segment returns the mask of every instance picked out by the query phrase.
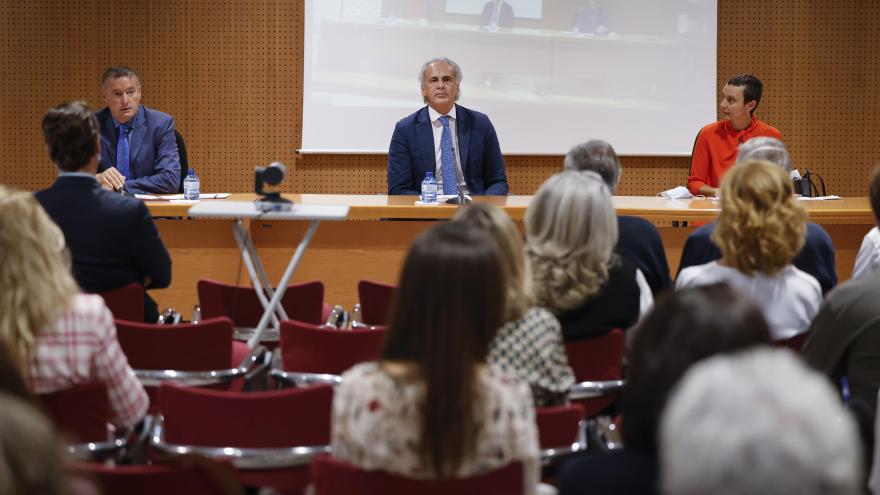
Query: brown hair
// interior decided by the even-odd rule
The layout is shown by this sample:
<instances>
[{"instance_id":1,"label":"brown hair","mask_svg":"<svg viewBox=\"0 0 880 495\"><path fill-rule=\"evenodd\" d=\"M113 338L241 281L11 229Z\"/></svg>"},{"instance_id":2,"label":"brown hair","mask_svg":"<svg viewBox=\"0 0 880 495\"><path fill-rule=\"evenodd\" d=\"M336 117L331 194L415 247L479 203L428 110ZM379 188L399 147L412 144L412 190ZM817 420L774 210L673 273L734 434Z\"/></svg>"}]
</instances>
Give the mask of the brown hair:
<instances>
[{"instance_id":1,"label":"brown hair","mask_svg":"<svg viewBox=\"0 0 880 495\"><path fill-rule=\"evenodd\" d=\"M718 219L718 225L710 237L722 252L722 261L747 275L757 272L773 275L791 263L804 244L805 223L807 216L806 211L793 196L793 185L789 177L779 166L764 160L746 160L730 169L722 181L720 195L721 212Z\"/></svg>"},{"instance_id":2,"label":"brown hair","mask_svg":"<svg viewBox=\"0 0 880 495\"><path fill-rule=\"evenodd\" d=\"M394 361L414 364L426 390L423 405L422 442L419 448L421 461L439 478L451 476L475 451L480 418L474 416L482 402L482 394L477 384L478 364L485 363L490 345L503 321L504 305L505 275L495 244L487 234L474 227L452 222L441 224L422 234L412 245L406 258L391 313L389 329L381 358L381 362Z\"/></svg>"},{"instance_id":3,"label":"brown hair","mask_svg":"<svg viewBox=\"0 0 880 495\"><path fill-rule=\"evenodd\" d=\"M60 104L48 110L42 118L42 127L50 158L61 170L71 172L78 171L87 165L98 154L97 143L99 135L99 123L85 102L79 101L74 101Z\"/></svg>"}]
</instances>

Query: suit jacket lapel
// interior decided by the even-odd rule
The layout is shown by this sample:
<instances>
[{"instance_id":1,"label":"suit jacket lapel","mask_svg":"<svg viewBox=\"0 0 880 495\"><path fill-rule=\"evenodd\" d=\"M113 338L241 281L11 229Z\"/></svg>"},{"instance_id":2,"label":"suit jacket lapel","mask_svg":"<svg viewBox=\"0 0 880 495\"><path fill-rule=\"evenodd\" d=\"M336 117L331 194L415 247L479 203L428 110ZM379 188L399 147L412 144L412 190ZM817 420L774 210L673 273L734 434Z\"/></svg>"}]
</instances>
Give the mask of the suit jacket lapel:
<instances>
[{"instance_id":1,"label":"suit jacket lapel","mask_svg":"<svg viewBox=\"0 0 880 495\"><path fill-rule=\"evenodd\" d=\"M135 163L137 162L136 158L146 135L147 130L144 117L145 109L141 105L134 119L134 125L129 140L130 152L129 157L130 169L132 174L132 178L140 177L141 174L136 170Z\"/></svg>"},{"instance_id":2,"label":"suit jacket lapel","mask_svg":"<svg viewBox=\"0 0 880 495\"><path fill-rule=\"evenodd\" d=\"M457 121L456 125L459 150L459 155L461 162L462 173L466 176L465 172L468 161L469 141L471 127L472 123L469 112L461 106L456 105L457 109L456 111Z\"/></svg>"},{"instance_id":3,"label":"suit jacket lapel","mask_svg":"<svg viewBox=\"0 0 880 495\"><path fill-rule=\"evenodd\" d=\"M419 145L419 154L418 158L419 162L415 167L422 170L422 177L413 177L416 184L420 183L426 171L435 171L436 167L436 161L433 128L426 105L417 117L415 128Z\"/></svg>"},{"instance_id":4,"label":"suit jacket lapel","mask_svg":"<svg viewBox=\"0 0 880 495\"><path fill-rule=\"evenodd\" d=\"M101 141L102 151L106 153L107 165L115 167L116 163L116 147L118 139L118 130L114 128L113 120L109 110L108 109L100 124L102 128L101 135ZM107 136L117 136L117 140L112 140Z\"/></svg>"}]
</instances>

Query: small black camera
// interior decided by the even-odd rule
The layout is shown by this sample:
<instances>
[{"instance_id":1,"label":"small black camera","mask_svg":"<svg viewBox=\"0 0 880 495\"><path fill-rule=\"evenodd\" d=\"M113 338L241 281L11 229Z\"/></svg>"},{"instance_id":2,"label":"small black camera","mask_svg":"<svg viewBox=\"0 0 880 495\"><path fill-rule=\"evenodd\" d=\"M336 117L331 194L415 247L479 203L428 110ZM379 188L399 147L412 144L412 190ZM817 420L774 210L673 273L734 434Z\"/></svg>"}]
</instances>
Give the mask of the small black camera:
<instances>
[{"instance_id":1,"label":"small black camera","mask_svg":"<svg viewBox=\"0 0 880 495\"><path fill-rule=\"evenodd\" d=\"M279 192L264 192L264 185L276 186L282 182L287 174L286 166L281 162L271 162L267 167L255 167L255 193L260 196L256 202L257 208L261 211L265 212L274 211L289 211L292 207L293 203L286 199L282 198Z\"/></svg>"}]
</instances>

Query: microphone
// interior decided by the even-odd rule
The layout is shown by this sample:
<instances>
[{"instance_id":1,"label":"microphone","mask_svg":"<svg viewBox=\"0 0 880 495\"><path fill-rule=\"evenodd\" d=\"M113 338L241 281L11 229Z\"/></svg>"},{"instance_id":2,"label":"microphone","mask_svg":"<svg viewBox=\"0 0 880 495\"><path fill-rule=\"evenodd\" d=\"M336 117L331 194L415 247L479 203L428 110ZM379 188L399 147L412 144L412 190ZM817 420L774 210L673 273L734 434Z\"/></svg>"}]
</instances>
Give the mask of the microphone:
<instances>
[{"instance_id":1,"label":"microphone","mask_svg":"<svg viewBox=\"0 0 880 495\"><path fill-rule=\"evenodd\" d=\"M458 160L454 145L452 147L452 157L453 157L456 180L458 184L457 191L458 189L458 196L447 199L445 204L456 205L464 205L473 201L464 194L463 186L465 185L463 174L459 167Z\"/></svg>"}]
</instances>

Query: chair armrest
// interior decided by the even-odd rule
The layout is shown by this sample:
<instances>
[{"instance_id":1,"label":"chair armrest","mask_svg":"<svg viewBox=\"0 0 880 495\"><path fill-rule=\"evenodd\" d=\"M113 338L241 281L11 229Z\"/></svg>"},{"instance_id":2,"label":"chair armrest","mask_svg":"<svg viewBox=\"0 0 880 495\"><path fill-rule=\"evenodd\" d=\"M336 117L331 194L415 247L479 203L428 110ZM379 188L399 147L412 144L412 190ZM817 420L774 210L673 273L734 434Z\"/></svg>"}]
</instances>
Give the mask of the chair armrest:
<instances>
[{"instance_id":1,"label":"chair armrest","mask_svg":"<svg viewBox=\"0 0 880 495\"><path fill-rule=\"evenodd\" d=\"M268 375L277 381L291 384L297 387L306 387L321 384L329 384L335 386L341 383L342 380L340 375L314 373L298 372L288 371L284 370L282 365L280 349L273 350L272 365Z\"/></svg>"},{"instance_id":2,"label":"chair armrest","mask_svg":"<svg viewBox=\"0 0 880 495\"><path fill-rule=\"evenodd\" d=\"M586 399L600 397L617 393L621 391L625 384L625 380L608 380L606 381L586 381L573 384L569 390L568 398L572 400L581 399Z\"/></svg>"},{"instance_id":3,"label":"chair armrest","mask_svg":"<svg viewBox=\"0 0 880 495\"><path fill-rule=\"evenodd\" d=\"M330 445L314 446L301 446L285 448L247 448L225 447L209 447L169 444L164 441L164 432L162 416L160 416L154 425L151 437L151 444L153 448L160 452L171 455L198 454L231 463L237 469L274 469L290 467L307 466L313 457L320 454L327 454L331 453Z\"/></svg>"},{"instance_id":4,"label":"chair armrest","mask_svg":"<svg viewBox=\"0 0 880 495\"><path fill-rule=\"evenodd\" d=\"M203 386L221 383L246 376L254 364L259 360L260 356L268 351L262 346L256 346L242 362L238 367L218 370L196 371L161 370L134 370L135 374L144 386L158 386L165 382L170 381L185 386Z\"/></svg>"},{"instance_id":5,"label":"chair armrest","mask_svg":"<svg viewBox=\"0 0 880 495\"><path fill-rule=\"evenodd\" d=\"M582 419L578 425L578 432L576 441L569 445L562 446L544 449L541 449L540 454L541 466L545 466L555 465L562 459L570 455L581 452L586 451L588 446L587 439L587 422Z\"/></svg>"},{"instance_id":6,"label":"chair armrest","mask_svg":"<svg viewBox=\"0 0 880 495\"><path fill-rule=\"evenodd\" d=\"M352 329L359 329L376 330L380 329L380 327L363 323L359 321L352 321L351 326Z\"/></svg>"}]
</instances>

